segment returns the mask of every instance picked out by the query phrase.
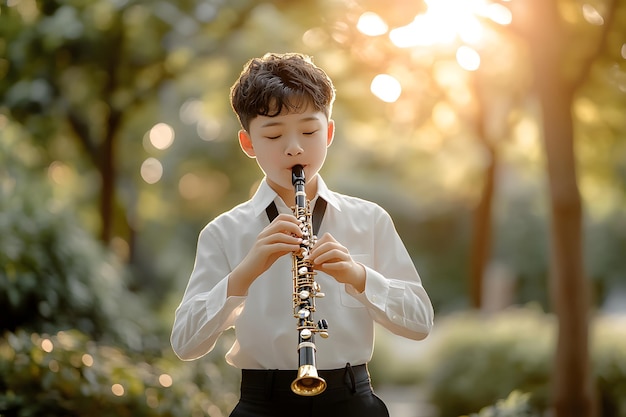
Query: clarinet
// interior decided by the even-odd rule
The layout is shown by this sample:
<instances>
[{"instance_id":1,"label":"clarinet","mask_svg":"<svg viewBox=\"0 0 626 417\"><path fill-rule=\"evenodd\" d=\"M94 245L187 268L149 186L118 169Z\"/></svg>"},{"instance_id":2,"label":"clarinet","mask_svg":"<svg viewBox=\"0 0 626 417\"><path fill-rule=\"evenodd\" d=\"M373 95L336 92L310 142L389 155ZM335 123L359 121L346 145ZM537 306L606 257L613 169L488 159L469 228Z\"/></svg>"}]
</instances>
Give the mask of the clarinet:
<instances>
[{"instance_id":1,"label":"clarinet","mask_svg":"<svg viewBox=\"0 0 626 417\"><path fill-rule=\"evenodd\" d=\"M297 165L292 168L292 182L295 189L295 205L293 209L295 217L299 220L303 236L299 251L294 252L292 272L293 280L293 304L294 316L297 320L299 365L297 378L291 383L291 389L295 394L303 396L314 396L323 392L326 388L326 381L318 375L315 358L316 352L316 346L314 342L314 334L318 332L323 339L328 337L328 325L326 320L321 320L316 324L313 319L313 312L315 312L315 298L324 296L318 283L314 280L315 272L307 256L310 250L315 243L316 238L313 234L310 207L310 202L306 199L304 170L301 165Z\"/></svg>"}]
</instances>

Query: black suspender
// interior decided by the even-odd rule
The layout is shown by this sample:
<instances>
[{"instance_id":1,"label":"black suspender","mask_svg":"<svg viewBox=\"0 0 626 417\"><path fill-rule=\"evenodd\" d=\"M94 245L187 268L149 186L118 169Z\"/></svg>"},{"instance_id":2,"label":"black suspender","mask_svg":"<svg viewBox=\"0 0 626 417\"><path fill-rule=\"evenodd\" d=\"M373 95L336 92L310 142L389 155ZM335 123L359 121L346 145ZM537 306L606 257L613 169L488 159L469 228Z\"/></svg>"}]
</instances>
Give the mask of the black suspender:
<instances>
[{"instance_id":1,"label":"black suspender","mask_svg":"<svg viewBox=\"0 0 626 417\"><path fill-rule=\"evenodd\" d=\"M313 234L317 235L320 226L325 213L327 202L323 198L319 197L318 198L314 208L312 215L312 220ZM271 223L278 214L278 209L273 201L266 209L266 213L270 222Z\"/></svg>"},{"instance_id":2,"label":"black suspender","mask_svg":"<svg viewBox=\"0 0 626 417\"><path fill-rule=\"evenodd\" d=\"M268 205L266 209L266 213L268 217L270 223L277 217L278 213L278 210L273 200L270 205Z\"/></svg>"}]
</instances>

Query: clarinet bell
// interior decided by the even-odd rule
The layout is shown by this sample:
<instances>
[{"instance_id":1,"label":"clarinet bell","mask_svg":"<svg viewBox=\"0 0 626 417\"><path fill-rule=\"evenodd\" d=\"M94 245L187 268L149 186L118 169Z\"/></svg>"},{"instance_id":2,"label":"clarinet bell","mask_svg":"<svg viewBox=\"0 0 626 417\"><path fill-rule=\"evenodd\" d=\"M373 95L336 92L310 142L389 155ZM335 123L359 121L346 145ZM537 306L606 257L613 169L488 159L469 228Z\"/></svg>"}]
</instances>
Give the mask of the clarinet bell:
<instances>
[{"instance_id":1,"label":"clarinet bell","mask_svg":"<svg viewBox=\"0 0 626 417\"><path fill-rule=\"evenodd\" d=\"M298 372L298 377L291 383L291 389L295 394L303 396L314 396L320 394L325 390L327 385L325 380L318 376L317 369L311 365L304 365L299 367Z\"/></svg>"}]
</instances>

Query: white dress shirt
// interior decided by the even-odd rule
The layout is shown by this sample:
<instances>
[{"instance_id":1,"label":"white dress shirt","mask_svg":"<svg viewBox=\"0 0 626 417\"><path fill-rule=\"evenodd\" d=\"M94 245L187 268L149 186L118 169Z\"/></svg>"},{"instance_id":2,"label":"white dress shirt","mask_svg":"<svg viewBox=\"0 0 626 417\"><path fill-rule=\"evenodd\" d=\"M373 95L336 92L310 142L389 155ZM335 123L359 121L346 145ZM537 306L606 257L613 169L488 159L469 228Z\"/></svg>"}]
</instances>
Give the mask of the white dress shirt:
<instances>
[{"instance_id":1,"label":"white dress shirt","mask_svg":"<svg viewBox=\"0 0 626 417\"><path fill-rule=\"evenodd\" d=\"M288 254L280 258L250 286L247 296L227 296L228 275L246 256L261 231L269 224L265 208L274 200L280 213L292 213L290 209L263 179L252 199L215 218L200 232L194 268L181 303L177 309L171 337L172 348L182 360L192 360L203 356L212 350L218 338L227 329L235 327L235 342L226 355L227 363L242 369L298 369L296 320L293 316L292 256ZM366 267L366 281L364 293L358 293L352 285L341 284L325 273L317 272L316 279L326 297L316 299L315 321L325 318L329 325L329 339L316 338L318 370L342 368L348 362L355 366L371 360L374 344L374 321L394 333L415 340L421 340L427 336L433 325L433 308L410 257L386 211L374 203L330 191L318 176L318 194L329 203L318 233L319 238L327 232L348 249L353 259Z\"/></svg>"}]
</instances>

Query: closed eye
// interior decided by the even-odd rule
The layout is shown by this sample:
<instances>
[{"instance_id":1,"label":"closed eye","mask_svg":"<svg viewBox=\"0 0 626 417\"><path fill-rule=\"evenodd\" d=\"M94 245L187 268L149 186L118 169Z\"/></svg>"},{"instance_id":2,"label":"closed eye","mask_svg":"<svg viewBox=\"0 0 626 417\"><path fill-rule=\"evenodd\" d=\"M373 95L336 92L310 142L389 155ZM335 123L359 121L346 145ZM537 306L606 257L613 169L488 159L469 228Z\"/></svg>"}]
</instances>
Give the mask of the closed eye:
<instances>
[{"instance_id":1,"label":"closed eye","mask_svg":"<svg viewBox=\"0 0 626 417\"><path fill-rule=\"evenodd\" d=\"M314 130L314 131L307 132L303 132L304 135L312 135L318 132L318 130Z\"/></svg>"},{"instance_id":2,"label":"closed eye","mask_svg":"<svg viewBox=\"0 0 626 417\"><path fill-rule=\"evenodd\" d=\"M281 135L278 135L274 136L266 136L266 138L272 140L280 138Z\"/></svg>"}]
</instances>

